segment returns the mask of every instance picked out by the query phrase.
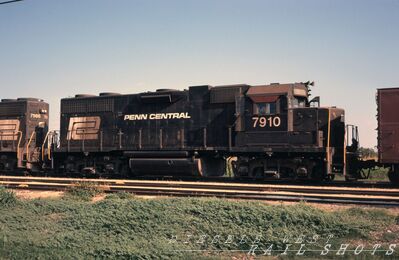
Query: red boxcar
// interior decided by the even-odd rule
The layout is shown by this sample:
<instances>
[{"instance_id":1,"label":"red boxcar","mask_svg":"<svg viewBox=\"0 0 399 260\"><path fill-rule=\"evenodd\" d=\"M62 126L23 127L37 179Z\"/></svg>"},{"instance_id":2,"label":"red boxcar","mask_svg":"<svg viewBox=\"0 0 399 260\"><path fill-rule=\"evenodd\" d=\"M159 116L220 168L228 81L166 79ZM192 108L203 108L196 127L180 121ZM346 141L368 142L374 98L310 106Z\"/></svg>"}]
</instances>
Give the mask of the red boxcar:
<instances>
[{"instance_id":1,"label":"red boxcar","mask_svg":"<svg viewBox=\"0 0 399 260\"><path fill-rule=\"evenodd\" d=\"M399 183L399 88L386 88L384 89L378 89L377 94L377 106L378 112L377 116L378 120L378 144L379 162L384 165L390 167L389 178L394 183Z\"/></svg>"}]
</instances>

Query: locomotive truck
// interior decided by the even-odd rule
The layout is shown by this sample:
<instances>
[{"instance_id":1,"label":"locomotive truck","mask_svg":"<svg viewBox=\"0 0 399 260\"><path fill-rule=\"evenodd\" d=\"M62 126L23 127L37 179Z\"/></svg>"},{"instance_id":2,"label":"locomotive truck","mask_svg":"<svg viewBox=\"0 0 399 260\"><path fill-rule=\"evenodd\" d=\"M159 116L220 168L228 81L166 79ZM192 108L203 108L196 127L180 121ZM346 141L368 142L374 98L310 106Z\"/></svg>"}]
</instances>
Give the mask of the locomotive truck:
<instances>
[{"instance_id":1,"label":"locomotive truck","mask_svg":"<svg viewBox=\"0 0 399 260\"><path fill-rule=\"evenodd\" d=\"M98 96L88 95L79 95L61 100L60 132L47 132L48 118L48 104L39 101L46 107L33 114L43 115L43 121L27 115L34 103L27 103L23 111L24 117L11 117L15 120L25 120L34 127L26 130L21 122L18 131L28 131L19 141L3 159L5 151L1 150L3 170L24 169L31 171L53 171L58 174L73 175L121 175L127 177L142 175L187 175L209 177L225 175L226 164L230 164L235 177L257 179L275 178L332 180L337 173L345 175L348 180L363 178L362 169L373 167L372 163L359 160L357 127L345 125L344 109L334 107L320 107L319 97L310 100L310 82L302 83L259 85L193 86L184 90L162 89L152 92L123 95L116 93L102 93ZM11 119L6 106L17 104L19 100L4 102L5 106L0 106L1 115ZM395 166L391 166L390 177L398 175ZM12 135L18 133L13 127ZM6 141L4 137L0 135L0 139Z\"/></svg>"}]
</instances>

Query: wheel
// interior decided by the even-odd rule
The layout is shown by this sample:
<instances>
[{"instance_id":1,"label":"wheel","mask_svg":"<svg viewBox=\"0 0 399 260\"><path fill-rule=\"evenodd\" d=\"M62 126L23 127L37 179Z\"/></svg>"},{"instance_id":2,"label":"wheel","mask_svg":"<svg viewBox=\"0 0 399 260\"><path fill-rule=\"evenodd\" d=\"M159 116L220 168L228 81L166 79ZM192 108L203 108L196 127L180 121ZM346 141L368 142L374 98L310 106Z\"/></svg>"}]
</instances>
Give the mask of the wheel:
<instances>
[{"instance_id":1,"label":"wheel","mask_svg":"<svg viewBox=\"0 0 399 260\"><path fill-rule=\"evenodd\" d=\"M264 175L264 171L263 167L257 167L255 168L254 168L250 174L250 177L253 179L261 179L265 176L262 175Z\"/></svg>"},{"instance_id":2,"label":"wheel","mask_svg":"<svg viewBox=\"0 0 399 260\"><path fill-rule=\"evenodd\" d=\"M331 174L327 176L327 181L334 181L335 178L335 174Z\"/></svg>"},{"instance_id":3,"label":"wheel","mask_svg":"<svg viewBox=\"0 0 399 260\"><path fill-rule=\"evenodd\" d=\"M357 181L357 178L354 177L350 175L346 175L345 177L345 181L348 182L353 182Z\"/></svg>"},{"instance_id":4,"label":"wheel","mask_svg":"<svg viewBox=\"0 0 399 260\"><path fill-rule=\"evenodd\" d=\"M123 161L119 164L118 171L119 175L122 177L126 178L130 176L130 177L134 177L137 175L135 174L130 169L130 168L128 164L128 161Z\"/></svg>"},{"instance_id":5,"label":"wheel","mask_svg":"<svg viewBox=\"0 0 399 260\"><path fill-rule=\"evenodd\" d=\"M318 164L313 167L311 176L312 180L317 181L323 181L325 178L325 176L323 164Z\"/></svg>"},{"instance_id":6,"label":"wheel","mask_svg":"<svg viewBox=\"0 0 399 260\"><path fill-rule=\"evenodd\" d=\"M399 185L399 171L398 167L394 167L397 169L390 169L388 173L388 177L391 183L395 185Z\"/></svg>"}]
</instances>

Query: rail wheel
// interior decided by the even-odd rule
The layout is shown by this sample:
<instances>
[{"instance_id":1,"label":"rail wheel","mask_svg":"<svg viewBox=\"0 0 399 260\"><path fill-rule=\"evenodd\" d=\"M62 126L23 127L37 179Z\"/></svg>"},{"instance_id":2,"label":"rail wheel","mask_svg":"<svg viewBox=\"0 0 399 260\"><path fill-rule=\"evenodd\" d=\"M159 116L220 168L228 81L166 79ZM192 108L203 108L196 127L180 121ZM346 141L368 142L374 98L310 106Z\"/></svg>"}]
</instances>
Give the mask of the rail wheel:
<instances>
[{"instance_id":1,"label":"rail wheel","mask_svg":"<svg viewBox=\"0 0 399 260\"><path fill-rule=\"evenodd\" d=\"M399 167L397 166L392 168L391 168L388 173L388 177L391 183L395 185L399 185Z\"/></svg>"},{"instance_id":2,"label":"rail wheel","mask_svg":"<svg viewBox=\"0 0 399 260\"><path fill-rule=\"evenodd\" d=\"M325 180L330 181L332 181L330 182L334 181L335 177L335 174L331 174L327 175L327 179Z\"/></svg>"},{"instance_id":3,"label":"rail wheel","mask_svg":"<svg viewBox=\"0 0 399 260\"><path fill-rule=\"evenodd\" d=\"M251 177L249 178L256 179L262 179L264 176L264 171L263 167L257 167L255 168L251 171L251 172L249 176Z\"/></svg>"},{"instance_id":4,"label":"rail wheel","mask_svg":"<svg viewBox=\"0 0 399 260\"><path fill-rule=\"evenodd\" d=\"M317 181L323 181L325 179L325 175L324 170L325 168L322 163L318 163L320 164L317 164L313 167L311 175L312 180Z\"/></svg>"},{"instance_id":5,"label":"rail wheel","mask_svg":"<svg viewBox=\"0 0 399 260\"><path fill-rule=\"evenodd\" d=\"M136 175L130 169L127 161L122 161L124 162L120 162L118 166L118 172L120 176L126 178L130 176L131 177L135 177Z\"/></svg>"}]
</instances>

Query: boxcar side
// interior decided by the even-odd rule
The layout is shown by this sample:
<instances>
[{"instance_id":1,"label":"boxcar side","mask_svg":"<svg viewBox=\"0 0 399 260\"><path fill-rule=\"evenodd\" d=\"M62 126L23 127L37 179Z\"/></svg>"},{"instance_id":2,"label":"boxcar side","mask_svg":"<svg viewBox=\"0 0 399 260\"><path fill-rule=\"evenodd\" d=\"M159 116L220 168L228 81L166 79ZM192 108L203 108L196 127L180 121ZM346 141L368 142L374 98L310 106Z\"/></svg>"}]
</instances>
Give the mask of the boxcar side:
<instances>
[{"instance_id":1,"label":"boxcar side","mask_svg":"<svg viewBox=\"0 0 399 260\"><path fill-rule=\"evenodd\" d=\"M399 88L386 88L377 90L377 103L378 135L378 157L379 161L382 165L390 167L389 177L391 181L395 183L399 181L399 116L398 112L399 108Z\"/></svg>"}]
</instances>

